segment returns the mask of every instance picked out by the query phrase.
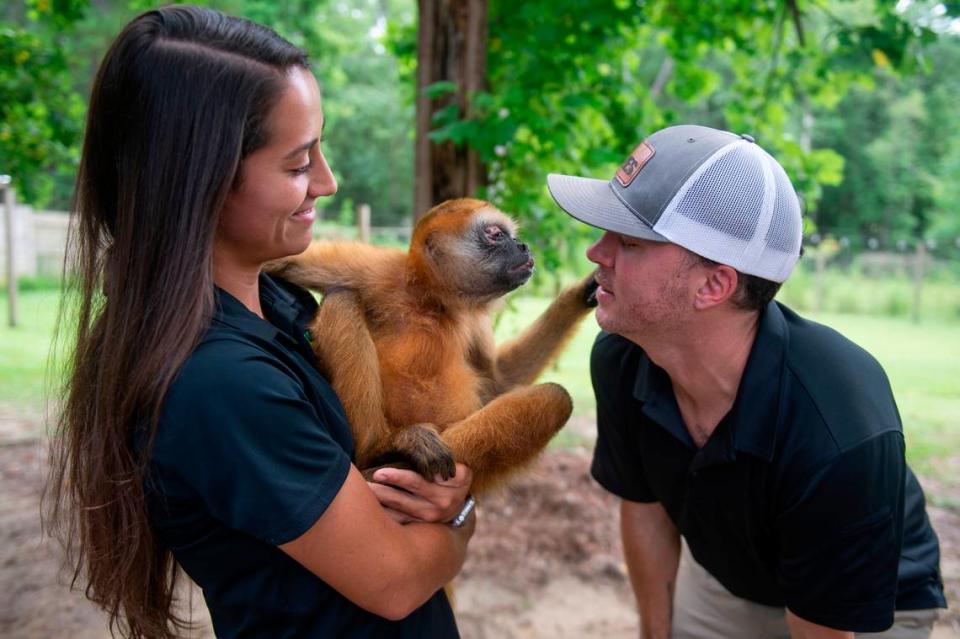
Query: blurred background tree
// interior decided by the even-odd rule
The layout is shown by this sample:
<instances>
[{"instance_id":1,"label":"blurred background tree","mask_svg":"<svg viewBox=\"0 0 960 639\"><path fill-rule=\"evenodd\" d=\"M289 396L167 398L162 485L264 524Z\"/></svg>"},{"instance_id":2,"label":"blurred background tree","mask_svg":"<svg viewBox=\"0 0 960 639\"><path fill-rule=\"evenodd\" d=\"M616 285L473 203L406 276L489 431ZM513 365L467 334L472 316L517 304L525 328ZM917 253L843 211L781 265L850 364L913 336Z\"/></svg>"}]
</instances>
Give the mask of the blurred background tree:
<instances>
[{"instance_id":1,"label":"blurred background tree","mask_svg":"<svg viewBox=\"0 0 960 639\"><path fill-rule=\"evenodd\" d=\"M69 55L71 49L65 41L76 23L84 18L88 0L28 0L7 5L0 13L0 174L11 174L22 199L30 203L44 203L57 197L64 199L71 188L78 158L78 143L85 107L84 101L74 89Z\"/></svg>"},{"instance_id":2,"label":"blurred background tree","mask_svg":"<svg viewBox=\"0 0 960 639\"><path fill-rule=\"evenodd\" d=\"M615 167L645 135L664 126L688 120L753 135L779 158L791 176L807 208L809 233L822 221L824 230L879 235L880 240L927 233L935 209L950 217L951 207L942 203L953 181L944 172L943 156L954 145L942 143L952 123L939 126L934 112L958 97L956 82L931 62L950 64L945 50L957 51L957 37L938 33L951 31L950 13L956 6L885 1L807 2L783 0L705 3L694 0L586 2L575 0L513 2L490 0L488 91L473 94L469 113L438 110L431 137L475 148L488 167L489 183L480 192L506 209L519 212L550 268L581 253L570 234L588 231L559 217L544 188L546 172L560 172L609 178ZM837 196L821 202L822 188L854 183L863 206L841 206ZM884 113L864 128L851 120L866 114L846 98L852 91ZM854 162L844 182L846 158ZM889 153L895 142L900 152Z\"/></svg>"},{"instance_id":3,"label":"blurred background tree","mask_svg":"<svg viewBox=\"0 0 960 639\"><path fill-rule=\"evenodd\" d=\"M548 171L606 177L642 138L659 127L691 121L751 134L779 158L790 174L806 206L808 231L813 237L843 234L854 247L872 240L883 247L929 240L955 251L960 227L960 128L952 112L960 101L958 4L919 0L734 0L716 4L692 0L323 0L205 0L201 3L266 23L309 51L323 88L326 119L325 148L340 182L340 193L325 204L327 218L350 219L357 203L370 204L375 226L407 225L430 202L456 194L486 197L519 217L547 272L580 256L589 228L571 224L550 200L544 185ZM126 20L154 3L143 0L16 0L0 10L0 171L12 174L22 200L39 207L68 208L91 75L112 36ZM416 135L433 158L432 175L413 156ZM417 36L429 26L435 35L418 49ZM416 181L428 185L414 206ZM419 122L414 114L418 96L422 107ZM462 71L469 57L472 76ZM469 36L482 24L482 37ZM473 177L457 183L457 173Z\"/></svg>"}]
</instances>

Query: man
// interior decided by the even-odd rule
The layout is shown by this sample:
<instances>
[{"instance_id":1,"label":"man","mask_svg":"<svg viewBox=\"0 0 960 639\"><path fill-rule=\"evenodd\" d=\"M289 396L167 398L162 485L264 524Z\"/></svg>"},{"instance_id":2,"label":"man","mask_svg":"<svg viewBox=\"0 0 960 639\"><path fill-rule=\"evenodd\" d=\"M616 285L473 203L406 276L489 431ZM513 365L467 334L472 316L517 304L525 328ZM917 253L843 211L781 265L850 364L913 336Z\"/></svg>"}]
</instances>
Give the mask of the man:
<instances>
[{"instance_id":1,"label":"man","mask_svg":"<svg viewBox=\"0 0 960 639\"><path fill-rule=\"evenodd\" d=\"M606 231L586 254L598 266L597 319L603 330L592 353L592 376L597 401L598 437L591 473L602 486L621 497L621 525L625 554L640 614L643 637L837 638L884 631L883 637L928 637L943 599L938 542L926 516L923 492L905 462L902 428L889 383L880 365L867 353L830 329L806 320L772 299L801 253L802 228L799 201L782 167L748 137L689 124L660 130L638 146L610 182L550 174L548 184L555 201L573 217Z\"/></svg>"}]
</instances>

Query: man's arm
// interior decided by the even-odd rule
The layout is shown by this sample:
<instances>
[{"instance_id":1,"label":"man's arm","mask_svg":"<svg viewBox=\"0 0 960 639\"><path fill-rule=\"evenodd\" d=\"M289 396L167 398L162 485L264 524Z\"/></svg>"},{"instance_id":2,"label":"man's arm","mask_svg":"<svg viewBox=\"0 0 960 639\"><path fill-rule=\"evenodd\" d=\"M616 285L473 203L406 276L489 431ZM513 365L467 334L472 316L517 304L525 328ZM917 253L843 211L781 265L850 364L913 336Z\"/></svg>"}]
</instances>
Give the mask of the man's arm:
<instances>
[{"instance_id":1,"label":"man's arm","mask_svg":"<svg viewBox=\"0 0 960 639\"><path fill-rule=\"evenodd\" d=\"M786 614L786 620L792 639L853 639L855 633L846 631L836 630L807 621L797 616L787 609Z\"/></svg>"},{"instance_id":2,"label":"man's arm","mask_svg":"<svg viewBox=\"0 0 960 639\"><path fill-rule=\"evenodd\" d=\"M640 616L642 639L667 639L670 635L673 599L680 553L680 534L660 503L643 503L621 500L621 531L625 557Z\"/></svg>"}]
</instances>

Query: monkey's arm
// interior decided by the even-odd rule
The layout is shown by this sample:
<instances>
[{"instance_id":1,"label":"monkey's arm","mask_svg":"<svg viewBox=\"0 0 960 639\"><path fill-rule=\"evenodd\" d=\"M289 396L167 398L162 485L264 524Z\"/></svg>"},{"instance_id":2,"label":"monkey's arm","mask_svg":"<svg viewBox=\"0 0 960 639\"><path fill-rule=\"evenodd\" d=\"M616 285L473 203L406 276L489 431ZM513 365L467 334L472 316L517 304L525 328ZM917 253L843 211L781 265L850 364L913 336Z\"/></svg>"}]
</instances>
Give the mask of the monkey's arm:
<instances>
[{"instance_id":1,"label":"monkey's arm","mask_svg":"<svg viewBox=\"0 0 960 639\"><path fill-rule=\"evenodd\" d=\"M538 319L518 336L506 342L498 349L496 365L498 385L501 392L518 386L532 384L536 379L559 353L573 335L579 323L595 305L596 283L592 274L577 283L565 288Z\"/></svg>"},{"instance_id":2,"label":"monkey's arm","mask_svg":"<svg viewBox=\"0 0 960 639\"><path fill-rule=\"evenodd\" d=\"M457 461L466 465L473 471L472 492L479 495L502 483L515 471L520 470L540 453L552 437L566 422L572 411L572 403L567 391L557 384L547 383L516 389L498 397L466 418L447 427L442 433L442 438L448 445Z\"/></svg>"},{"instance_id":3,"label":"monkey's arm","mask_svg":"<svg viewBox=\"0 0 960 639\"><path fill-rule=\"evenodd\" d=\"M357 293L347 290L339 290L326 295L311 326L314 347L321 369L330 381L345 410L355 444L355 465L362 470L382 450L381 445L388 442L391 431L384 413L384 399L376 348L367 326L364 311Z\"/></svg>"},{"instance_id":4,"label":"monkey's arm","mask_svg":"<svg viewBox=\"0 0 960 639\"><path fill-rule=\"evenodd\" d=\"M398 272L405 259L403 251L354 242L336 242L314 241L303 253L270 262L264 267L267 272L281 277L301 286L323 292L336 288L359 290L381 282L391 274Z\"/></svg>"}]
</instances>

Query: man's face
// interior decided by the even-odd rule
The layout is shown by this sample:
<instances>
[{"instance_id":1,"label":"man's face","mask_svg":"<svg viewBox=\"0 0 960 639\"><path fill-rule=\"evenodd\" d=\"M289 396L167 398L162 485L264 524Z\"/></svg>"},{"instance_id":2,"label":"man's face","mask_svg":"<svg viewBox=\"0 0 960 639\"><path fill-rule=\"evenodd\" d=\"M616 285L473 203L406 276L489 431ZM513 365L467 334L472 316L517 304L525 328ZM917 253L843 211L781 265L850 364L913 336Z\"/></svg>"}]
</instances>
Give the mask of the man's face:
<instances>
[{"instance_id":1,"label":"man's face","mask_svg":"<svg viewBox=\"0 0 960 639\"><path fill-rule=\"evenodd\" d=\"M691 254L677 245L634 238L606 231L601 239L588 249L587 257L599 266L596 278L600 285L597 292L598 307L596 315L599 325L606 331L623 335L642 346L645 342L681 328L687 324L693 309L693 301L697 286Z\"/></svg>"}]
</instances>

